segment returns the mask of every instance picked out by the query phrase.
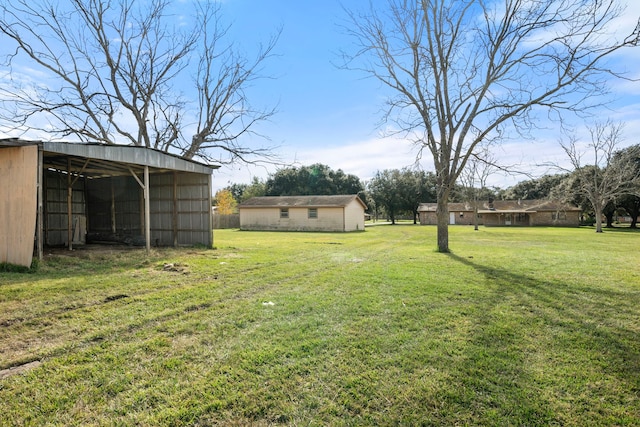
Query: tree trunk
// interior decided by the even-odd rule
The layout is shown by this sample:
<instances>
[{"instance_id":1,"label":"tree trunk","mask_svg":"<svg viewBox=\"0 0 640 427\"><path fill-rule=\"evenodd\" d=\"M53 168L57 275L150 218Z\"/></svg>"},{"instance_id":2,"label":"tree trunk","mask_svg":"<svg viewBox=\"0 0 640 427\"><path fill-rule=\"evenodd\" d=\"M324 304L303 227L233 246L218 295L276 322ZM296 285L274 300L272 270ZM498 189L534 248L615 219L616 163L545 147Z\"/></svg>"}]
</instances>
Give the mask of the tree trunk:
<instances>
[{"instance_id":1,"label":"tree trunk","mask_svg":"<svg viewBox=\"0 0 640 427\"><path fill-rule=\"evenodd\" d=\"M474 231L478 231L479 230L478 207L477 193L474 194L474 195Z\"/></svg>"},{"instance_id":2,"label":"tree trunk","mask_svg":"<svg viewBox=\"0 0 640 427\"><path fill-rule=\"evenodd\" d=\"M616 209L614 204L610 202L603 205L602 213L604 217L606 220L606 228L613 228L613 222L616 211Z\"/></svg>"},{"instance_id":3,"label":"tree trunk","mask_svg":"<svg viewBox=\"0 0 640 427\"><path fill-rule=\"evenodd\" d=\"M449 253L448 236L449 215L448 206L448 202L447 197L438 196L436 213L437 217L437 237L438 251L442 253Z\"/></svg>"},{"instance_id":4,"label":"tree trunk","mask_svg":"<svg viewBox=\"0 0 640 427\"><path fill-rule=\"evenodd\" d=\"M611 212L610 214L609 212L605 214L606 220L606 228L613 228L613 221L615 213Z\"/></svg>"},{"instance_id":5,"label":"tree trunk","mask_svg":"<svg viewBox=\"0 0 640 427\"><path fill-rule=\"evenodd\" d=\"M603 210L599 203L596 203L594 207L595 213L596 227L596 231L597 233L601 233L603 232L602 227L602 222Z\"/></svg>"}]
</instances>

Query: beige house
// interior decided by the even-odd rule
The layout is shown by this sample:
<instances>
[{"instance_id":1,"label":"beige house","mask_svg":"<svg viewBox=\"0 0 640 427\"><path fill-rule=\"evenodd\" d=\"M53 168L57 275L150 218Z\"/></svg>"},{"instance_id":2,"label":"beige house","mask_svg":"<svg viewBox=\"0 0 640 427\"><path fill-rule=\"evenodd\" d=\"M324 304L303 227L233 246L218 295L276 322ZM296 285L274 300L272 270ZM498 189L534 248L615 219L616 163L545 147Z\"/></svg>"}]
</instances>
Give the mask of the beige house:
<instances>
[{"instance_id":1,"label":"beige house","mask_svg":"<svg viewBox=\"0 0 640 427\"><path fill-rule=\"evenodd\" d=\"M577 227L580 223L581 209L575 206L547 200L502 200L490 202L479 202L478 209L478 224L488 226L560 226ZM472 203L449 203L449 224L456 224L469 225L473 224L474 209ZM433 225L437 224L435 203L422 203L418 208L421 225Z\"/></svg>"},{"instance_id":2,"label":"beige house","mask_svg":"<svg viewBox=\"0 0 640 427\"><path fill-rule=\"evenodd\" d=\"M366 206L357 195L338 195L334 196L275 196L255 197L248 200L239 205L240 219L240 230L314 231L326 231L337 232L360 231L364 230L364 213Z\"/></svg>"}]
</instances>

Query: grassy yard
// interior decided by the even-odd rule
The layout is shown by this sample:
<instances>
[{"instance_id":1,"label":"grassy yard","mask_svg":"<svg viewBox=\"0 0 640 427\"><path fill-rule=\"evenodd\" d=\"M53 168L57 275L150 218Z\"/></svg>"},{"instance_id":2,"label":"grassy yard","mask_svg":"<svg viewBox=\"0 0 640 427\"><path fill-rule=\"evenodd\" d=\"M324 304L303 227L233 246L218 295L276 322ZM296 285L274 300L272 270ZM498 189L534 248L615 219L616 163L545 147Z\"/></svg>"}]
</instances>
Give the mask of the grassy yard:
<instances>
[{"instance_id":1,"label":"grassy yard","mask_svg":"<svg viewBox=\"0 0 640 427\"><path fill-rule=\"evenodd\" d=\"M366 232L345 234L215 231L215 249L159 249L148 256L141 250L61 253L47 257L34 274L0 272L0 370L39 360L37 367L0 380L0 425L359 425L564 425L640 425L640 234L625 229L597 234L591 229L495 228L451 227L450 234L451 255L435 253L435 227L402 225L369 227Z\"/></svg>"}]
</instances>

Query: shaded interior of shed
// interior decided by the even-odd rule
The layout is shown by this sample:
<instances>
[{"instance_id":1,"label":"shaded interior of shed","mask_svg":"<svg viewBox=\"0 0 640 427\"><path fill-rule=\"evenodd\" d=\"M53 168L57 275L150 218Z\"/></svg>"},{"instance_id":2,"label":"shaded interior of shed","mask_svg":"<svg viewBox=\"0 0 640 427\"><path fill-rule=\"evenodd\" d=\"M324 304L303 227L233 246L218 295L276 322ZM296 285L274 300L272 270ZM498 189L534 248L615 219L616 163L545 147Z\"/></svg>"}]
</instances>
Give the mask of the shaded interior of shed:
<instances>
[{"instance_id":1,"label":"shaded interior of shed","mask_svg":"<svg viewBox=\"0 0 640 427\"><path fill-rule=\"evenodd\" d=\"M148 251L151 246L183 246L203 245L210 248L213 243L211 205L211 174L218 166L208 165L144 147L49 141L32 141L15 138L0 139L0 176L3 184L0 188L0 262L30 267L34 253L41 260L44 246L69 248L86 243L103 243L135 245L144 245Z\"/></svg>"},{"instance_id":2,"label":"shaded interior of shed","mask_svg":"<svg viewBox=\"0 0 640 427\"><path fill-rule=\"evenodd\" d=\"M123 244L141 246L146 245L145 232L144 166L61 154L44 151L42 159L43 175L43 196L42 213L44 246L73 246L87 243L100 244ZM211 246L210 176L206 174L185 172L159 168L149 168L150 233L152 246L171 246L201 244ZM68 212L72 212L70 222Z\"/></svg>"}]
</instances>

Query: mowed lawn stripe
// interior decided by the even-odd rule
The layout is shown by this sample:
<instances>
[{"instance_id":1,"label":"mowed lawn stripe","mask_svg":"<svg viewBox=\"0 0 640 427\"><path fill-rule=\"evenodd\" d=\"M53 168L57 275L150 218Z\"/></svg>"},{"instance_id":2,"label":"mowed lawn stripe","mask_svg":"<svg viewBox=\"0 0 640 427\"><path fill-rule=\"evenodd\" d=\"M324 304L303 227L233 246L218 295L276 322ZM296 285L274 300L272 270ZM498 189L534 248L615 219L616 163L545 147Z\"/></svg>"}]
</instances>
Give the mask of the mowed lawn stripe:
<instances>
[{"instance_id":1,"label":"mowed lawn stripe","mask_svg":"<svg viewBox=\"0 0 640 427\"><path fill-rule=\"evenodd\" d=\"M49 257L35 274L0 273L1 361L4 368L30 360L42 360L40 367L0 381L0 424L25 425L48 423L55 425L189 425L236 424L374 425L459 424L482 425L632 425L640 423L638 318L640 303L639 266L629 261L629 250L640 243L640 233L617 230L598 235L589 229L516 229L451 227L451 255L435 252L435 227L402 225L371 227L360 233L296 233L215 231L215 249L160 249L147 256L141 251Z\"/></svg>"}]
</instances>

